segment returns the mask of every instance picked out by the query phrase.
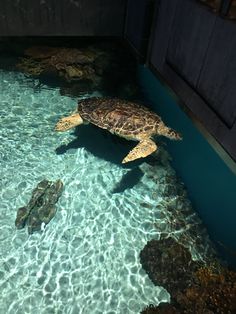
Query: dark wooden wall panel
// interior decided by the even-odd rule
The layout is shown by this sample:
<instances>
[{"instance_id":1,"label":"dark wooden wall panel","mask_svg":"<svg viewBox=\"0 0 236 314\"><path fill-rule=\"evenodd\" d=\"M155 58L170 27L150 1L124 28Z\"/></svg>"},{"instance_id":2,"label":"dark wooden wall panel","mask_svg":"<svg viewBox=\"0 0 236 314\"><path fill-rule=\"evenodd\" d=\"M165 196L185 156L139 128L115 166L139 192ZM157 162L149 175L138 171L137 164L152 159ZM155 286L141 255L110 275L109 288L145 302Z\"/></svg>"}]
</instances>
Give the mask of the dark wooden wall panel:
<instances>
[{"instance_id":1,"label":"dark wooden wall panel","mask_svg":"<svg viewBox=\"0 0 236 314\"><path fill-rule=\"evenodd\" d=\"M8 0L0 0L0 36L32 36L41 35L39 36L56 35L97 36L122 36L124 24L125 16L126 0L116 0L114 1L106 0L22 0L14 1Z\"/></svg>"},{"instance_id":2,"label":"dark wooden wall panel","mask_svg":"<svg viewBox=\"0 0 236 314\"><path fill-rule=\"evenodd\" d=\"M204 7L200 6L196 6L194 2L187 0L179 0L179 2L176 10L172 28L172 32L170 37L166 59L169 64L174 67L177 72L192 85L196 86L201 69L201 66L205 57L206 52L215 21L215 17Z\"/></svg>"},{"instance_id":3,"label":"dark wooden wall panel","mask_svg":"<svg viewBox=\"0 0 236 314\"><path fill-rule=\"evenodd\" d=\"M205 60L205 62L197 88L213 109L230 129L235 122L236 118L236 24L233 22L225 20L221 18L217 18L217 19L213 34Z\"/></svg>"},{"instance_id":4,"label":"dark wooden wall panel","mask_svg":"<svg viewBox=\"0 0 236 314\"><path fill-rule=\"evenodd\" d=\"M159 73L182 100L185 105L184 108L198 121L200 121L205 128L218 142L232 158L235 162L236 160L236 62L236 26L235 22L229 21L216 14L195 0L161 0L156 14L148 63L154 71Z\"/></svg>"},{"instance_id":5,"label":"dark wooden wall panel","mask_svg":"<svg viewBox=\"0 0 236 314\"><path fill-rule=\"evenodd\" d=\"M151 30L152 20L155 4L159 1L151 0L127 0L127 13L126 18L125 35L124 33L125 38L129 43L135 51L138 56L144 59L146 55L149 42L150 30Z\"/></svg>"},{"instance_id":6,"label":"dark wooden wall panel","mask_svg":"<svg viewBox=\"0 0 236 314\"><path fill-rule=\"evenodd\" d=\"M171 1L159 1L158 7L156 9L155 16L155 20L153 26L153 32L150 44L151 46L150 55L148 59L148 62L161 72L165 64L168 46L168 39L171 35L172 30L172 26L175 14L175 11L179 0L173 0ZM167 15L168 17L168 23L165 22Z\"/></svg>"}]
</instances>

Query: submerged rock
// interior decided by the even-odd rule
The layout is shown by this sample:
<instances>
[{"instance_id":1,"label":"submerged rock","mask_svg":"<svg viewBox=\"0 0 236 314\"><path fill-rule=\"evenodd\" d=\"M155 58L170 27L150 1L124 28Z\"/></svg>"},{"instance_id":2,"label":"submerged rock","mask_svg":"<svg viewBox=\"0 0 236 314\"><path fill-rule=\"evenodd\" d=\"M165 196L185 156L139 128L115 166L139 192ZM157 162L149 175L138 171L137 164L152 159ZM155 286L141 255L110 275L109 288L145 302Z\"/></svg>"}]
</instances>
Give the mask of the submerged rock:
<instances>
[{"instance_id":1,"label":"submerged rock","mask_svg":"<svg viewBox=\"0 0 236 314\"><path fill-rule=\"evenodd\" d=\"M61 47L39 46L33 46L25 50L25 55L26 55L35 59L40 59L38 60L46 59L50 59L48 62L55 65L60 63L71 64L77 63L82 64L86 64L94 62L96 56L96 52L95 52L90 48L85 49L67 48Z\"/></svg>"},{"instance_id":2,"label":"submerged rock","mask_svg":"<svg viewBox=\"0 0 236 314\"><path fill-rule=\"evenodd\" d=\"M141 313L142 314L181 314L174 306L174 305L167 303L162 303L158 305L160 306L156 306L150 305L144 309Z\"/></svg>"},{"instance_id":3,"label":"submerged rock","mask_svg":"<svg viewBox=\"0 0 236 314\"><path fill-rule=\"evenodd\" d=\"M152 240L148 242L140 254L140 258L142 266L145 270L155 285L160 285L164 287L171 295L175 294L178 289L182 290L186 288L191 284L192 278L192 274L198 267L199 263L192 261L191 255L189 251L184 247L176 242L174 239L170 237L166 239L161 239L160 241Z\"/></svg>"},{"instance_id":4,"label":"submerged rock","mask_svg":"<svg viewBox=\"0 0 236 314\"><path fill-rule=\"evenodd\" d=\"M89 47L85 49L69 48L59 47L37 46L33 46L27 49L26 49L24 53L27 57L22 58L17 65L18 69L22 70L22 71L31 75L37 76L43 74L53 74L65 79L68 82L75 81L79 81L86 80L92 82L96 86L100 83L99 74L97 75L93 64L96 58L99 57L105 58L104 52L100 50ZM108 66L107 64L103 64L104 67ZM104 71L104 68L101 70Z\"/></svg>"},{"instance_id":5,"label":"submerged rock","mask_svg":"<svg viewBox=\"0 0 236 314\"><path fill-rule=\"evenodd\" d=\"M158 306L149 306L142 311L142 314L155 313L202 313L206 314L221 313L236 313L236 272L230 270L220 265L218 259L212 264L206 264L202 262L193 261L190 253L188 249L181 245L171 238L167 238L159 241L153 240L149 241L140 254L141 264L155 285L160 285L167 289L171 296L171 304L161 304Z\"/></svg>"},{"instance_id":6,"label":"submerged rock","mask_svg":"<svg viewBox=\"0 0 236 314\"><path fill-rule=\"evenodd\" d=\"M28 207L22 207L20 208L19 208L17 212L17 216L15 222L15 226L19 229L25 228L24 227L25 225L29 215L30 211Z\"/></svg>"},{"instance_id":7,"label":"submerged rock","mask_svg":"<svg viewBox=\"0 0 236 314\"><path fill-rule=\"evenodd\" d=\"M55 204L58 200L61 195L63 187L63 184L61 180L58 180L54 182L46 180L42 180L32 192L32 196L28 204L24 207L18 208L17 216L15 222L15 226L19 229L23 228L27 222L28 226L28 230L29 234L40 230L43 223L47 225L54 216L56 212Z\"/></svg>"},{"instance_id":8,"label":"submerged rock","mask_svg":"<svg viewBox=\"0 0 236 314\"><path fill-rule=\"evenodd\" d=\"M126 52L123 47L112 42L106 45L94 44L83 46L77 45L74 47L62 47L60 42L60 46L37 45L37 40L35 45L29 46L22 51L16 63L16 68L20 71L30 76L37 77L44 82L48 82L49 76L60 85L62 95L79 96L92 90L103 90L111 96L119 96L131 99L136 98L139 93L139 89L136 74L136 63L131 54Z\"/></svg>"}]
</instances>

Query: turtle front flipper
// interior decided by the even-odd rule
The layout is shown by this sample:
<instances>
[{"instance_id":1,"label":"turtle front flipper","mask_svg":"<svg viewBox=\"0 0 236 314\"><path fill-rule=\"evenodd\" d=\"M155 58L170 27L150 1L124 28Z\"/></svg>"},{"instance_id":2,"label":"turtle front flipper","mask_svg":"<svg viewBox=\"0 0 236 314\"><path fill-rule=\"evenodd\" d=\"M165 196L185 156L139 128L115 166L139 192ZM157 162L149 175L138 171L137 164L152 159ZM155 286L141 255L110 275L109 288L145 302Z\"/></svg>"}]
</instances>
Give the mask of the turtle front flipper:
<instances>
[{"instance_id":1,"label":"turtle front flipper","mask_svg":"<svg viewBox=\"0 0 236 314\"><path fill-rule=\"evenodd\" d=\"M62 118L58 121L55 127L55 130L59 132L63 132L68 130L81 124L83 124L83 120L79 114L80 113L74 113L70 115L70 116Z\"/></svg>"},{"instance_id":2,"label":"turtle front flipper","mask_svg":"<svg viewBox=\"0 0 236 314\"><path fill-rule=\"evenodd\" d=\"M143 158L151 154L155 151L157 150L157 145L150 139L143 139L145 140L141 140L129 153L123 160L122 163L126 163L140 158Z\"/></svg>"}]
</instances>

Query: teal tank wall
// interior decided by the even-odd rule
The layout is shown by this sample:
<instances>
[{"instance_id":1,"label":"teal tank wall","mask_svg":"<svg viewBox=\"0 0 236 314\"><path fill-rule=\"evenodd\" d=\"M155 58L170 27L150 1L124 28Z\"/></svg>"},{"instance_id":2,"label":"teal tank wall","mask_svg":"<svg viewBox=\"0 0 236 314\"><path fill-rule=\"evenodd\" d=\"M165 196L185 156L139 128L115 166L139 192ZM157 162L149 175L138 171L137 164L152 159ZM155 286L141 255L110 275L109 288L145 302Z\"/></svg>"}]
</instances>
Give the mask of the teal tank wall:
<instances>
[{"instance_id":1,"label":"teal tank wall","mask_svg":"<svg viewBox=\"0 0 236 314\"><path fill-rule=\"evenodd\" d=\"M145 99L162 118L164 122L182 133L183 137L183 142L177 142L166 140L167 148L173 158L172 164L181 180L183 181L188 191L188 193L194 207L199 214L206 226L212 239L216 244L222 256L236 267L236 176L221 159L199 131L190 119L180 108L175 99L168 90L146 67L140 66L138 70L140 83Z\"/></svg>"}]
</instances>

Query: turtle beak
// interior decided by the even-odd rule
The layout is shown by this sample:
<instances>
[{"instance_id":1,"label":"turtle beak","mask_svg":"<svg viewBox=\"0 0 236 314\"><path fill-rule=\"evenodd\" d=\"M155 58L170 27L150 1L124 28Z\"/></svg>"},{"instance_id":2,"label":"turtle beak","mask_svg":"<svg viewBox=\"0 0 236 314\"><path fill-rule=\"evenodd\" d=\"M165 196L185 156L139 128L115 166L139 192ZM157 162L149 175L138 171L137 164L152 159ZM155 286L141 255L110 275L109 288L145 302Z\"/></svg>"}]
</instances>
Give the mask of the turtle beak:
<instances>
[{"instance_id":1,"label":"turtle beak","mask_svg":"<svg viewBox=\"0 0 236 314\"><path fill-rule=\"evenodd\" d=\"M181 134L177 132L176 133L175 139L178 140L182 140L183 138Z\"/></svg>"}]
</instances>

